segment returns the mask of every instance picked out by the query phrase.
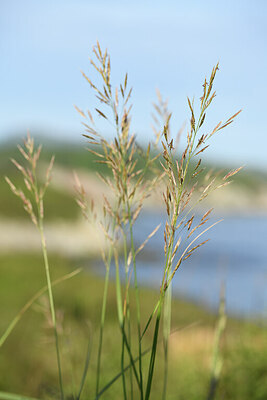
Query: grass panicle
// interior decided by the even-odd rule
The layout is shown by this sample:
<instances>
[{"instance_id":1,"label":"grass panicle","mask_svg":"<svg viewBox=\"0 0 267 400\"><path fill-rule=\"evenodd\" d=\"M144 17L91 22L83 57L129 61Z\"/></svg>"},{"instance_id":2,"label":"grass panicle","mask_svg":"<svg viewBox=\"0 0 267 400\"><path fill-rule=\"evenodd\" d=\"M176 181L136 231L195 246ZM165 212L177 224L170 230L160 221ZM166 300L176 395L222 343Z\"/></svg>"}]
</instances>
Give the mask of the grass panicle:
<instances>
[{"instance_id":1,"label":"grass panicle","mask_svg":"<svg viewBox=\"0 0 267 400\"><path fill-rule=\"evenodd\" d=\"M227 185L229 181L241 168L225 173L206 172L202 160L204 154L215 134L232 123L240 111L233 115L224 122L220 121L210 133L206 130L207 110L217 95L213 87L219 64L213 68L209 79L204 78L203 91L198 104L193 100L187 99L189 110L189 126L187 130L185 147L181 149L179 140L185 125L173 137L170 126L172 116L168 108L168 101L164 100L159 91L152 116L155 140L144 149L138 145L131 123L131 96L132 92L127 73L118 88L113 85L110 55L97 44L93 49L93 57L90 61L91 70L90 77L81 72L96 97L96 107L86 112L75 106L82 119L89 150L101 167L98 176L108 189L103 197L102 209L92 200L88 200L86 192L76 173L75 175L76 201L88 223L98 227L103 233L102 259L105 267L105 276L100 317L96 364L95 386L91 398L99 399L117 380L121 379L122 398L148 400L152 398L153 381L157 356L158 342L162 343L164 358L162 400L166 400L168 391L169 340L172 330L172 282L179 268L201 247L207 243L206 233L219 222L209 222L213 208L206 210L199 216L196 209L214 190ZM40 233L47 285L28 301L0 339L0 348L21 317L43 292L48 291L50 312L55 338L58 372L61 400L66 396L62 377L61 356L52 286L73 276L76 272L66 275L52 283L43 224L44 218L43 198L50 182L54 158L52 158L46 172L44 183L40 183L38 168L41 147L35 148L33 139L28 135L23 147L18 146L24 161L23 165L12 159L13 163L23 176L25 190L15 186L10 179L5 178L13 193L22 200L23 206ZM147 236L141 245L137 246L134 240L135 223L144 207L144 203L156 187L163 191L162 203L166 211L163 239L164 243L164 259L161 282L158 289L158 296L148 318L143 317L137 270L137 256L160 227L155 227ZM105 364L103 360L103 347L110 286L111 265L115 265L115 284L118 330L120 338L120 351L119 372L106 383L103 379ZM215 337L209 399L213 398L221 370L221 361L219 353L219 342L225 326L225 314L222 300L219 321ZM93 345L89 342L80 385L74 399L80 400L86 382ZM109 140L102 134L95 121L100 119L114 130L113 139ZM144 340L150 333L150 347L144 350ZM16 400L16 395L0 394L3 398ZM130 287L132 283L133 295Z\"/></svg>"},{"instance_id":2,"label":"grass panicle","mask_svg":"<svg viewBox=\"0 0 267 400\"><path fill-rule=\"evenodd\" d=\"M60 390L61 394L61 399L64 399L64 394L62 377L62 373L58 335L57 329L56 316L52 287L51 276L48 258L46 242L43 223L44 219L44 210L43 201L46 191L51 179L51 174L54 161L54 157L52 157L46 172L44 183L40 185L37 174L37 165L41 151L41 145L35 151L33 138L28 134L27 138L24 142L24 148L18 145L18 148L24 159L27 166L24 167L14 159L11 160L13 163L22 174L24 179L25 186L30 195L28 198L22 189L17 189L7 176L6 179L13 193L21 199L25 210L29 215L33 223L39 230L43 255L46 276L51 316L54 331L56 350Z\"/></svg>"},{"instance_id":3,"label":"grass panicle","mask_svg":"<svg viewBox=\"0 0 267 400\"><path fill-rule=\"evenodd\" d=\"M200 238L217 223L207 226L212 209L205 212L200 221L195 217L194 208L216 189L228 183L228 179L240 170L238 169L227 174L223 178L216 176L206 176L206 185L198 184L198 178L204 174L200 158L209 146L208 142L215 133L229 125L240 112L236 113L225 122L221 122L209 133L203 133L207 109L213 101L216 94L212 87L218 70L218 64L213 68L209 80L205 78L198 116L194 109L194 102L188 98L190 117L190 127L187 133L187 143L180 156L175 152L183 129L173 138L170 131L171 114L168 110L168 104L157 90L158 104L154 103L153 128L156 137L153 145L157 156L150 156L150 144L142 156L145 161L141 169L138 164L138 148L135 135L131 133L131 105L129 105L132 89L128 89L128 78L127 73L122 84L117 88L113 88L111 81L111 66L109 54L97 45L93 50L95 58L91 63L102 81L102 87L98 86L84 72L83 75L96 95L99 105L94 111L85 112L77 110L87 122L83 122L87 133L83 135L88 139L89 149L107 169L111 171L111 177L99 176L113 194L112 201L104 197L104 221L101 225L112 247L116 268L116 285L118 316L122 337L121 360L121 369L123 397L128 399L127 380L124 373L125 363L125 355L128 354L130 365L133 358L130 332L133 319L130 312L129 289L132 267L134 280L139 356L139 370L135 369L134 362L130 367L130 379L135 376L139 392L140 399L149 399L151 390L161 317L164 313L163 328L165 363L163 398L166 399L167 387L168 341L171 327L171 282L182 262L189 258L198 248L207 243L208 239L199 242ZM136 255L145 245L148 239L156 232L156 228L139 248L135 248L133 237L134 224L142 209L144 200L159 181L165 186L163 197L167 214L164 232L165 250L165 261L159 299L142 333L141 324L141 312L136 267ZM142 338L154 317L156 317L147 380L145 384L142 362ZM114 127L114 139L109 142L102 136L95 124L93 114L94 112ZM120 276L120 260L117 249L123 243L125 281L123 288ZM104 327L104 311L101 325L96 392L98 394L101 359L101 346ZM146 180L147 171L155 172L155 162L160 159L161 171L153 180ZM104 257L104 263L108 259L106 282L108 287L110 262L112 258L110 254ZM106 310L107 292L107 286L104 293L103 310ZM133 387L131 379L130 388L130 395L133 399ZM161 140L162 154L158 149Z\"/></svg>"}]
</instances>

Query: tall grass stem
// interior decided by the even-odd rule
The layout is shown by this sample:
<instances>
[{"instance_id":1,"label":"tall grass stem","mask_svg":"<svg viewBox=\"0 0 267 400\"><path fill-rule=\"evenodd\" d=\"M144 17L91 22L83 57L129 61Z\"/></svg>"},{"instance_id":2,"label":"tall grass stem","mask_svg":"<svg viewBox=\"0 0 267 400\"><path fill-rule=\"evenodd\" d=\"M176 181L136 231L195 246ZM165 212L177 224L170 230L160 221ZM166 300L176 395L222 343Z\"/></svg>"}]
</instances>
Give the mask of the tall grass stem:
<instances>
[{"instance_id":1,"label":"tall grass stem","mask_svg":"<svg viewBox=\"0 0 267 400\"><path fill-rule=\"evenodd\" d=\"M58 375L61 395L61 399L64 400L64 393L62 375L61 362L60 357L59 342L57 329L56 322L56 318L54 302L50 273L48 258L45 238L43 228L42 218L39 224L39 229L40 231L42 248L46 275L48 291L49 301L50 303L51 315L54 331L56 350L58 369Z\"/></svg>"}]
</instances>

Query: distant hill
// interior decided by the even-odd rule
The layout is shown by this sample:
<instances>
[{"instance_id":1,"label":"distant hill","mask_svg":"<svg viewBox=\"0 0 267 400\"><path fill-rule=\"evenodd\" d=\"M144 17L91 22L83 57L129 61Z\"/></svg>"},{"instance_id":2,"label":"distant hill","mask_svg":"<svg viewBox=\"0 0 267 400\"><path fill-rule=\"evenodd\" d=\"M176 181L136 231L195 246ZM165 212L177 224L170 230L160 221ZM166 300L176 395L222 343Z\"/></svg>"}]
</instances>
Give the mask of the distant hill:
<instances>
[{"instance_id":1,"label":"distant hill","mask_svg":"<svg viewBox=\"0 0 267 400\"><path fill-rule=\"evenodd\" d=\"M241 209L267 210L267 173L245 168L234 177L234 183L220 191L216 192L209 201L228 209L232 207L236 210ZM97 158L95 155L86 150L87 144L84 138L84 145L79 145L76 143L67 143L63 144L57 141L46 140L43 140L43 147L41 159L45 162L49 161L52 155L55 155L55 167L63 168L69 171L76 170L86 172L91 176L97 171L104 174L108 171L105 166L96 162ZM14 158L21 162L22 158L14 141L3 143L0 149L0 216L8 217L23 218L27 217L21 205L12 193L4 180L4 176L8 176L12 179L19 185L23 185L23 180L10 160L10 158ZM46 215L48 219L60 218L65 219L75 219L79 215L79 211L74 199L74 192L66 191L60 187L53 185L48 192L46 199ZM205 168L202 178L200 174L199 180L203 179L205 173L212 168L215 171L224 170L225 174L229 169L222 165L207 163L203 163ZM139 154L138 161L141 169L143 158Z\"/></svg>"}]
</instances>

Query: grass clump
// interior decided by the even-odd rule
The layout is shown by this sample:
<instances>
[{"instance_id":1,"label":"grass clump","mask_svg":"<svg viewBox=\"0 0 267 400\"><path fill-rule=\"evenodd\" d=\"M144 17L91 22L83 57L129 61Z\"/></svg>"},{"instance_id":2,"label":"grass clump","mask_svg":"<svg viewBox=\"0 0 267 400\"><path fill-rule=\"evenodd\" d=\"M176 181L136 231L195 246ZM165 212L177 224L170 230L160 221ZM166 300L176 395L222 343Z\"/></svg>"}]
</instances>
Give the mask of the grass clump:
<instances>
[{"instance_id":1,"label":"grass clump","mask_svg":"<svg viewBox=\"0 0 267 400\"><path fill-rule=\"evenodd\" d=\"M99 165L104 166L106 173L98 172L99 177L109 189L113 196L104 196L102 211L96 213L93 200L88 203L85 190L76 175L77 202L87 220L101 227L105 240L101 254L105 268L105 276L100 314L99 337L95 361L95 383L89 375L90 390L87 385L87 374L91 361L92 345L91 328L87 328L90 338L84 358L84 366L80 371L80 383L72 392L73 397L79 400L83 394L98 399L108 394L117 380L121 382L121 391L115 391L120 398L148 400L155 396L160 391L162 400L167 398L169 354L172 312L172 281L181 265L200 247L209 240L201 238L216 224L208 224L212 209L206 210L200 220L194 217L195 208L213 191L229 183L229 179L238 172L239 168L223 175L207 173L202 167L202 156L214 135L232 123L238 112L224 122L219 122L210 133L205 130L206 112L216 96L213 87L218 65L214 67L209 79L205 79L198 112L192 100L188 99L190 121L185 149L177 153L178 143L172 135L170 128L171 113L160 97L155 109L162 122L157 124L155 144L148 144L146 151L139 147L131 128L131 108L130 101L132 90L128 85L127 73L119 88L113 88L111 80L111 64L109 54L97 44L93 51L95 59L91 59L91 64L99 76L101 83L95 84L87 75L83 75L95 93L99 104L93 112L78 110L83 119L90 151L96 158ZM42 148L35 149L33 140L29 135L20 151L28 167L12 160L23 176L27 195L6 177L11 190L22 200L24 208L38 229L40 235L47 285L42 290L48 292L48 302L40 305L54 333L60 397L64 399L69 391L69 381L65 384L64 367L59 337L60 326L57 322L54 301L53 286L70 276L65 276L56 281L51 279L44 233L44 196L50 180L53 158L48 168L44 183L40 184L37 172L37 164ZM149 309L143 308L142 297L139 286L136 257L159 227L148 233L146 241L137 247L134 241L134 225L143 207L145 200L159 183L164 186L163 200L166 208L166 217L164 232L164 251L165 255L161 283ZM109 360L104 351L104 341L109 332L106 324L110 302L116 311L117 329L120 344L113 359ZM223 328L219 323L211 380L212 392L209 398L213 398L220 377L219 352L219 341ZM94 113L114 127L114 138L110 141L104 138L94 122ZM110 270L113 262L116 270L114 291L111 293ZM156 362L160 342L163 342L163 361L157 367ZM163 385L153 379L160 374L163 378ZM77 308L73 311L78 316L82 315L81 309ZM115 364L119 366L118 374L114 374ZM5 341L11 330L4 335ZM201 173L203 178L198 180ZM224 319L223 313L220 322Z\"/></svg>"}]
</instances>

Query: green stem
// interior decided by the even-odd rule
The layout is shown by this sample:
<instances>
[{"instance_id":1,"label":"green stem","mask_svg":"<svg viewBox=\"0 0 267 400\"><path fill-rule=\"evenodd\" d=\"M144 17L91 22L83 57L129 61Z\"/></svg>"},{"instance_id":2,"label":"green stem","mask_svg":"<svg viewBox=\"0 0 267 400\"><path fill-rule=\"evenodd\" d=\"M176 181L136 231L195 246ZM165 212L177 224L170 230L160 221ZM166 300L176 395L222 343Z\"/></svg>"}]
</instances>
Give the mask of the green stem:
<instances>
[{"instance_id":1,"label":"green stem","mask_svg":"<svg viewBox=\"0 0 267 400\"><path fill-rule=\"evenodd\" d=\"M99 399L105 391L106 392L121 376L121 372L120 372L106 384L104 388L102 388L98 394L98 395L95 400ZM199 321L197 321L181 329L176 329L170 333L174 333L178 331L183 331L189 328L191 328L199 324ZM143 356L150 352L152 347L150 347L148 348L142 352L142 356ZM131 364L130 364L126 366L124 370L125 372L130 368ZM139 356L132 361L135 363L138 361L139 357Z\"/></svg>"},{"instance_id":2,"label":"green stem","mask_svg":"<svg viewBox=\"0 0 267 400\"><path fill-rule=\"evenodd\" d=\"M171 284L170 284L166 291L165 299L164 302L163 323L163 336L164 358L164 372L163 391L162 400L166 399L167 388L168 368L168 348L169 340L171 325L171 307L172 293L172 289Z\"/></svg>"},{"instance_id":3,"label":"green stem","mask_svg":"<svg viewBox=\"0 0 267 400\"><path fill-rule=\"evenodd\" d=\"M126 347L130 360L137 383L139 388L140 388L140 383L136 368L135 367L134 360L132 354L131 349L128 342L124 327L124 321L122 305L121 290L121 286L119 272L119 266L118 255L116 251L114 251L115 264L116 268L116 294L117 302L118 318L124 343ZM123 383L125 378L124 372L124 368L122 371L122 375Z\"/></svg>"},{"instance_id":4,"label":"green stem","mask_svg":"<svg viewBox=\"0 0 267 400\"><path fill-rule=\"evenodd\" d=\"M125 318L127 322L128 334L129 345L131 348L131 331L130 310L129 289L129 287L130 281L128 263L127 239L125 231L124 230L123 235L124 259L125 269L125 311L124 318ZM130 388L131 400L133 400L133 380L131 364L130 365L129 373L130 379ZM124 363L123 365L123 370L124 368Z\"/></svg>"},{"instance_id":5,"label":"green stem","mask_svg":"<svg viewBox=\"0 0 267 400\"><path fill-rule=\"evenodd\" d=\"M124 369L124 347L126 343L126 337L124 327L124 321L123 310L121 294L121 285L119 271L119 264L117 252L114 252L115 263L116 271L116 291L117 307L119 323L122 331L122 345L121 362L122 380L124 397L126 400L126 385Z\"/></svg>"},{"instance_id":6,"label":"green stem","mask_svg":"<svg viewBox=\"0 0 267 400\"><path fill-rule=\"evenodd\" d=\"M124 399L127 400L126 380L124 370L125 370L124 365L124 355L125 339L125 335L122 335L122 343L121 360L121 367L122 375L123 391ZM125 327L124 329L125 323L125 319L124 317L122 328L125 333Z\"/></svg>"},{"instance_id":7,"label":"green stem","mask_svg":"<svg viewBox=\"0 0 267 400\"><path fill-rule=\"evenodd\" d=\"M99 388L100 382L101 358L102 353L103 337L105 321L106 309L109 283L110 267L111 260L113 252L113 249L111 245L109 247L108 258L105 264L106 269L105 278L103 297L102 304L101 319L100 323L99 342L98 348L97 363L96 385L96 398L98 395ZM113 231L114 233L115 224L115 220L113 220L112 232Z\"/></svg>"},{"instance_id":8,"label":"green stem","mask_svg":"<svg viewBox=\"0 0 267 400\"><path fill-rule=\"evenodd\" d=\"M130 228L131 248L133 260L134 276L135 293L137 310L137 315L138 341L139 361L139 365L140 387L140 395L141 400L143 400L143 381L142 360L142 345L141 341L142 337L141 328L141 321L139 290L137 276L135 251L133 237L132 220L129 203L128 201L127 205L129 218Z\"/></svg>"},{"instance_id":9,"label":"green stem","mask_svg":"<svg viewBox=\"0 0 267 400\"><path fill-rule=\"evenodd\" d=\"M47 281L48 293L50 305L51 315L53 326L55 339L57 359L58 369L59 382L61 394L61 399L64 400L64 392L63 387L62 374L60 358L59 343L56 322L56 318L54 302L52 288L50 273L47 251L44 233L43 228L43 224L42 219L40 219L39 226L39 227L41 238L42 249L45 267L46 277Z\"/></svg>"},{"instance_id":10,"label":"green stem","mask_svg":"<svg viewBox=\"0 0 267 400\"><path fill-rule=\"evenodd\" d=\"M131 393L130 391L131 396L131 400L133 400L133 376L132 367L130 363L129 375L130 373L130 383ZM131 346L131 332L130 317L130 313L129 311L128 324L128 330L129 342Z\"/></svg>"},{"instance_id":11,"label":"green stem","mask_svg":"<svg viewBox=\"0 0 267 400\"><path fill-rule=\"evenodd\" d=\"M153 376L154 370L155 361L157 349L158 336L160 323L161 315L162 303L163 299L163 295L161 295L161 297L158 309L154 332L152 349L150 359L149 369L147 383L145 396L145 400L149 400L151 389Z\"/></svg>"},{"instance_id":12,"label":"green stem","mask_svg":"<svg viewBox=\"0 0 267 400\"><path fill-rule=\"evenodd\" d=\"M108 292L109 280L110 265L108 264L106 267L105 281L104 286L103 299L102 303L101 320L100 324L99 341L98 350L97 361L97 365L96 386L96 397L98 394L100 382L100 378L101 360L102 348L103 340L103 336L105 320L106 311L107 297Z\"/></svg>"},{"instance_id":13,"label":"green stem","mask_svg":"<svg viewBox=\"0 0 267 400\"><path fill-rule=\"evenodd\" d=\"M135 362L131 352L131 350L128 343L124 328L121 325L121 330L123 337L124 335L125 344L130 360L131 365L133 369L134 377L135 375L136 381L139 389L140 391L140 383L137 371L135 367Z\"/></svg>"}]
</instances>

